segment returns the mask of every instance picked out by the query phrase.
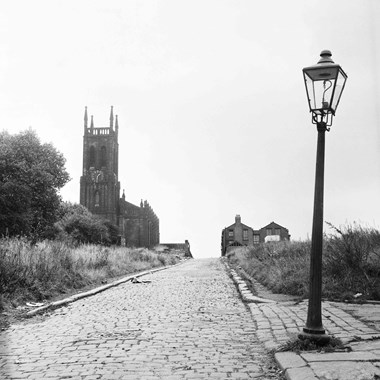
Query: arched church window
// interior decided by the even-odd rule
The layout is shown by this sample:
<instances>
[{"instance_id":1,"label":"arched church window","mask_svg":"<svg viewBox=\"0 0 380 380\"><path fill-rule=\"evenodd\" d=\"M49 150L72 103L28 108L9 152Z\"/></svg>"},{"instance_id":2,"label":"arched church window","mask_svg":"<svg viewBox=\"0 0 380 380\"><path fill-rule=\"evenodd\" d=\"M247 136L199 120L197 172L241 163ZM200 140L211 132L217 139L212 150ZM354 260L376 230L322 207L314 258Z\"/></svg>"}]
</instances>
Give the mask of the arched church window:
<instances>
[{"instance_id":1,"label":"arched church window","mask_svg":"<svg viewBox=\"0 0 380 380\"><path fill-rule=\"evenodd\" d=\"M92 167L96 166L95 165L96 158L96 154L94 146L91 146L89 150L89 165L87 166Z\"/></svg>"},{"instance_id":2,"label":"arched church window","mask_svg":"<svg viewBox=\"0 0 380 380\"><path fill-rule=\"evenodd\" d=\"M106 152L106 147L104 146L102 146L100 152L100 166L102 167L106 167L107 163Z\"/></svg>"},{"instance_id":3,"label":"arched church window","mask_svg":"<svg viewBox=\"0 0 380 380\"><path fill-rule=\"evenodd\" d=\"M99 207L100 203L100 198L99 191L96 191L95 194L95 207Z\"/></svg>"}]
</instances>

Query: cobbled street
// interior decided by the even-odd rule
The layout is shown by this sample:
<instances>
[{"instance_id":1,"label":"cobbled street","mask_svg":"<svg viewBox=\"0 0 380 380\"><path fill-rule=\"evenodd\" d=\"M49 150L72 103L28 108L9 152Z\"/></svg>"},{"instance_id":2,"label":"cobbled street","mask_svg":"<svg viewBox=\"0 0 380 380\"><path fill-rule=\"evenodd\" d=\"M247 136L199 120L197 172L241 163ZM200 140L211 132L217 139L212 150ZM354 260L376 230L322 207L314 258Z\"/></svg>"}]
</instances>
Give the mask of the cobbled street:
<instances>
[{"instance_id":1,"label":"cobbled street","mask_svg":"<svg viewBox=\"0 0 380 380\"><path fill-rule=\"evenodd\" d=\"M93 296L72 303L68 306L54 311L44 317L36 317L14 325L0 335L1 352L0 379L180 379L273 379L278 378L264 349L256 335L256 326L251 314L241 299L223 264L217 259L191 260L181 265L139 278L147 283L135 283L128 282Z\"/></svg>"}]
</instances>

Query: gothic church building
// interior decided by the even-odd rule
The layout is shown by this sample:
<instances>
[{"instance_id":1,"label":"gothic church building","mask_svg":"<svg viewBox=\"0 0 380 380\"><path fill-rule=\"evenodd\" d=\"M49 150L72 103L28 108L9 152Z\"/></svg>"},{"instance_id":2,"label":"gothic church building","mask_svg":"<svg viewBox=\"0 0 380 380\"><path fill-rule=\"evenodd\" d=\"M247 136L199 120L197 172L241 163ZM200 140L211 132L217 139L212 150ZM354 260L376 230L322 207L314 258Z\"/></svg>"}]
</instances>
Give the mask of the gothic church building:
<instances>
[{"instance_id":1,"label":"gothic church building","mask_svg":"<svg viewBox=\"0 0 380 380\"><path fill-rule=\"evenodd\" d=\"M80 179L80 204L84 206L92 213L108 220L119 227L120 244L135 247L152 247L159 244L159 220L147 201L141 201L139 207L125 200L124 190L120 198L120 183L118 179L118 154L119 150L118 139L118 116L113 114L113 106L111 110L109 127L95 128L92 115L89 126L86 106L84 118L83 153L83 173Z\"/></svg>"}]
</instances>

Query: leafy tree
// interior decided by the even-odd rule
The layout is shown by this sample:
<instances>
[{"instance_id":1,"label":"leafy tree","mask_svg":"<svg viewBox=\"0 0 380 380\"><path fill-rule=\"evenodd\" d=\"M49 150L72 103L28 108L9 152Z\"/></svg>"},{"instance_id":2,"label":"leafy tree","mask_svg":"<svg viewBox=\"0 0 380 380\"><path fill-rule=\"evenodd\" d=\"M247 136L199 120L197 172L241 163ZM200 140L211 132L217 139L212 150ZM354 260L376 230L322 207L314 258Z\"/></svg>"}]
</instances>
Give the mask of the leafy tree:
<instances>
[{"instance_id":1,"label":"leafy tree","mask_svg":"<svg viewBox=\"0 0 380 380\"><path fill-rule=\"evenodd\" d=\"M118 226L107 220L105 220L104 223L108 231L108 234L109 236L107 244L111 244L115 245L119 244L119 230Z\"/></svg>"},{"instance_id":2,"label":"leafy tree","mask_svg":"<svg viewBox=\"0 0 380 380\"><path fill-rule=\"evenodd\" d=\"M61 153L56 150L52 144L48 143L42 144L34 131L30 129L15 135L10 135L7 131L0 132L0 235L25 235L37 238L43 235L43 232L57 220L57 211L61 202L58 192L70 179L65 167L65 159Z\"/></svg>"},{"instance_id":3,"label":"leafy tree","mask_svg":"<svg viewBox=\"0 0 380 380\"><path fill-rule=\"evenodd\" d=\"M60 220L54 225L59 232L58 235L63 238L70 237L74 242L79 243L106 244L104 245L117 244L118 234L118 227L106 220L92 214L87 208L82 205L68 202L63 202L59 211L60 215Z\"/></svg>"}]
</instances>

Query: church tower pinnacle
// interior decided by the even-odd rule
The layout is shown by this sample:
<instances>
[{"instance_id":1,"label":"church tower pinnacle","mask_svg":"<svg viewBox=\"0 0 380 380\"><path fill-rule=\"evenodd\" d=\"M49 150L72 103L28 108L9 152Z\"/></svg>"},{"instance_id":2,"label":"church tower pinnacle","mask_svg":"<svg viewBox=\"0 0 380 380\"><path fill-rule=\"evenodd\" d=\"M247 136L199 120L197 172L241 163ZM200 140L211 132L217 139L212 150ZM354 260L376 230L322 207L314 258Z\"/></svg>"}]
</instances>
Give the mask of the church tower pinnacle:
<instances>
[{"instance_id":1,"label":"church tower pinnacle","mask_svg":"<svg viewBox=\"0 0 380 380\"><path fill-rule=\"evenodd\" d=\"M113 129L114 118L113 113L113 106L111 106L110 119L110 128Z\"/></svg>"},{"instance_id":2,"label":"church tower pinnacle","mask_svg":"<svg viewBox=\"0 0 380 380\"><path fill-rule=\"evenodd\" d=\"M85 132L88 126L88 119L87 110L87 106L85 107L84 122L84 126Z\"/></svg>"}]
</instances>

